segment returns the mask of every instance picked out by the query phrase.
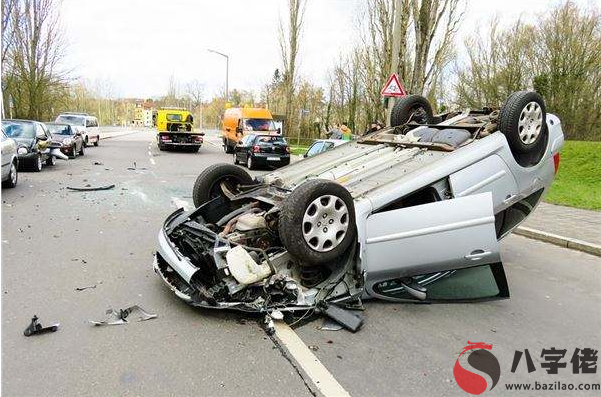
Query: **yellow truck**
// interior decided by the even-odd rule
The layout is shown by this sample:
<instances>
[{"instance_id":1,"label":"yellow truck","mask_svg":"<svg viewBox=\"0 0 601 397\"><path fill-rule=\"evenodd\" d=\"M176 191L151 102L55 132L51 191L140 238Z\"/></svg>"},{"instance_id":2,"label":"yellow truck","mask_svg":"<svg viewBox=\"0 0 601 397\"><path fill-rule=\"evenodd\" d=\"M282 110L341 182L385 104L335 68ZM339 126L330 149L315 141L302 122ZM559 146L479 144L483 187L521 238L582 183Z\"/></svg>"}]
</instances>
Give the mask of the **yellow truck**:
<instances>
[{"instance_id":1,"label":"yellow truck","mask_svg":"<svg viewBox=\"0 0 601 397\"><path fill-rule=\"evenodd\" d=\"M160 151L164 150L168 148L181 148L188 149L192 151L198 151L202 145L204 133L200 132L196 133L193 128L193 118L190 112L181 108L165 108L158 109L156 118L157 138L157 144Z\"/></svg>"},{"instance_id":2,"label":"yellow truck","mask_svg":"<svg viewBox=\"0 0 601 397\"><path fill-rule=\"evenodd\" d=\"M250 132L274 132L281 133L281 131L274 123L273 117L270 111L264 108L229 108L225 110L223 119L222 132L223 147L226 153L233 153L235 147L242 138Z\"/></svg>"}]
</instances>

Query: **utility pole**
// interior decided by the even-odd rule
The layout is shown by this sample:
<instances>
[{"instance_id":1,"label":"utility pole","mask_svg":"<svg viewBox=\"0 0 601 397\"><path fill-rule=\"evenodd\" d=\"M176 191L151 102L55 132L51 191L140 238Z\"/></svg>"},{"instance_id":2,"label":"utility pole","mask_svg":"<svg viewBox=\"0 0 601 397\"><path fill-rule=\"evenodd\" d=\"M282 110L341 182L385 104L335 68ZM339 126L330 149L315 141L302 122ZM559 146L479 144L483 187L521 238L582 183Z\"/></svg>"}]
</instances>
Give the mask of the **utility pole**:
<instances>
[{"instance_id":1,"label":"utility pole","mask_svg":"<svg viewBox=\"0 0 601 397\"><path fill-rule=\"evenodd\" d=\"M400 22L402 15L403 8L401 4L401 0L394 0L395 12L394 16L393 35L391 62L390 74L397 73L398 69L399 61L400 43L401 39L400 35L401 31L400 26ZM386 115L386 125L389 126L392 109L395 103L395 99L392 97L388 97L388 105Z\"/></svg>"}]
</instances>

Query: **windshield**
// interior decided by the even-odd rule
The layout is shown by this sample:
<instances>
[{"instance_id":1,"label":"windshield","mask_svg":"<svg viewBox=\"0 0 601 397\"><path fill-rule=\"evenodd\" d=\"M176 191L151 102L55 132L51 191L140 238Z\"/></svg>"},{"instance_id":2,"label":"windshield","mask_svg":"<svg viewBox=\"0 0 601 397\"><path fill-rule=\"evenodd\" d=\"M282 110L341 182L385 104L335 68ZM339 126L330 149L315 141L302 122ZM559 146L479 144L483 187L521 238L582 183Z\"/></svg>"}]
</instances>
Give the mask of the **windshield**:
<instances>
[{"instance_id":1,"label":"windshield","mask_svg":"<svg viewBox=\"0 0 601 397\"><path fill-rule=\"evenodd\" d=\"M81 116L73 115L60 115L56 118L55 122L60 123L67 124L77 126L85 126L85 117Z\"/></svg>"},{"instance_id":2,"label":"windshield","mask_svg":"<svg viewBox=\"0 0 601 397\"><path fill-rule=\"evenodd\" d=\"M276 130L273 120L269 119L243 119L243 129L246 131L272 131Z\"/></svg>"},{"instance_id":3,"label":"windshield","mask_svg":"<svg viewBox=\"0 0 601 397\"><path fill-rule=\"evenodd\" d=\"M286 142L283 137L279 136L274 136L271 135L267 136L258 136L256 142L256 144L261 146L262 145L281 144L286 145Z\"/></svg>"},{"instance_id":4,"label":"windshield","mask_svg":"<svg viewBox=\"0 0 601 397\"><path fill-rule=\"evenodd\" d=\"M182 115L180 114L166 114L166 119L169 121L182 121Z\"/></svg>"},{"instance_id":5,"label":"windshield","mask_svg":"<svg viewBox=\"0 0 601 397\"><path fill-rule=\"evenodd\" d=\"M72 135L71 130L70 130L68 125L47 124L46 125L51 134L56 135L68 135L68 136Z\"/></svg>"},{"instance_id":6,"label":"windshield","mask_svg":"<svg viewBox=\"0 0 601 397\"><path fill-rule=\"evenodd\" d=\"M3 121L2 125L7 136L11 138L17 138L32 139L35 137L34 126L32 123L18 122L7 121Z\"/></svg>"}]
</instances>

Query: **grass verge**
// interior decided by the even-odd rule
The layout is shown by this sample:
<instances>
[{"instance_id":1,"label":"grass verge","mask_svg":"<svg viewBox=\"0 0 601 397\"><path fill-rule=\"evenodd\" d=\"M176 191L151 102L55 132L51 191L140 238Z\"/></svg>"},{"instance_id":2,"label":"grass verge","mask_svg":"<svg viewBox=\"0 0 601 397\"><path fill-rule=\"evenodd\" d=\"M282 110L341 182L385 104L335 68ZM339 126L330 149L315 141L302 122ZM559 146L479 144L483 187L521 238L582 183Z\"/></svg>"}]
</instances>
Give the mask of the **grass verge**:
<instances>
[{"instance_id":1,"label":"grass verge","mask_svg":"<svg viewBox=\"0 0 601 397\"><path fill-rule=\"evenodd\" d=\"M550 203L594 210L601 210L601 142L575 141L566 141L561 153L561 158L558 173L545 200Z\"/></svg>"}]
</instances>

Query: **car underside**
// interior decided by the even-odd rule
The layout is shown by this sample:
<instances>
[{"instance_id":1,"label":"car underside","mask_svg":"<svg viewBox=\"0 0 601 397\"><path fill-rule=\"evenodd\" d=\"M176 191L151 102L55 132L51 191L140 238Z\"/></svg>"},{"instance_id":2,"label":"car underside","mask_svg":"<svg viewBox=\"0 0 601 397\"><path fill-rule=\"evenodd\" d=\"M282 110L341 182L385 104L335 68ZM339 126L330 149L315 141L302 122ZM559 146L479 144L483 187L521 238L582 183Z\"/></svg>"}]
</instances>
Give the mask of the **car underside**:
<instances>
[{"instance_id":1,"label":"car underside","mask_svg":"<svg viewBox=\"0 0 601 397\"><path fill-rule=\"evenodd\" d=\"M393 126L255 179L240 168L229 164L216 164L202 172L194 187L194 211L178 210L166 219L160 234L154 269L179 297L196 306L264 313L300 311L332 312L341 306L355 305L365 298L376 298L398 301L445 301L428 292L428 286L452 278L460 281L465 269L488 269L497 289L485 298L509 297L499 254L498 241L524 220L537 204L553 178L553 163L564 139L556 116L544 115L544 104L529 92L520 92L522 96L510 97L500 112L490 109L447 113L433 116L421 97L405 101L393 111ZM455 301L478 301L485 295L459 298ZM527 145L513 145L516 138Z\"/></svg>"}]
</instances>

